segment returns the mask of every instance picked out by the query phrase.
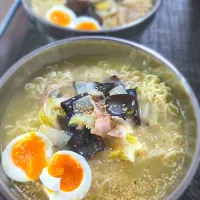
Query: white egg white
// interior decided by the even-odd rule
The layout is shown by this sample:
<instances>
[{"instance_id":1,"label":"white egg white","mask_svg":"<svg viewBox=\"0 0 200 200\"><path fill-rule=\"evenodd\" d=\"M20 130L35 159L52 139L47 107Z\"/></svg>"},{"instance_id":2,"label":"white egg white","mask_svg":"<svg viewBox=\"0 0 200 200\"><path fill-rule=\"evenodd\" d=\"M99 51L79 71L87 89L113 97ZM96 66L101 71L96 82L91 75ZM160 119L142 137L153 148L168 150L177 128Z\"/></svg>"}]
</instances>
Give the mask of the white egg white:
<instances>
[{"instance_id":1,"label":"white egg white","mask_svg":"<svg viewBox=\"0 0 200 200\"><path fill-rule=\"evenodd\" d=\"M78 17L74 23L75 24L75 28L82 23L86 22L90 22L94 24L98 27L98 30L102 28L101 27L97 20L96 20L93 18L85 16L80 16L82 17Z\"/></svg>"},{"instance_id":2,"label":"white egg white","mask_svg":"<svg viewBox=\"0 0 200 200\"><path fill-rule=\"evenodd\" d=\"M61 11L65 13L70 16L71 20L70 25L69 23L66 27L74 28L74 20L75 22L77 17L74 11L66 7L59 5L61 6L55 6L51 8L51 9L47 11L46 15L46 19L52 23L54 23L50 20L50 16L53 12L57 11Z\"/></svg>"},{"instance_id":3,"label":"white egg white","mask_svg":"<svg viewBox=\"0 0 200 200\"><path fill-rule=\"evenodd\" d=\"M90 187L92 180L92 176L90 168L84 157L74 152L70 151L59 151L54 154L55 156L56 154L63 155L68 155L72 156L75 160L79 162L79 163L83 169L83 178L81 183L80 186L73 191L67 192L60 190L58 192L59 181L62 181L58 179L60 178L56 178L50 175L48 172L47 168L43 169L43 171L41 175L40 174L40 179L43 184L47 189L45 190L48 195L50 200L78 200L82 199L87 193Z\"/></svg>"},{"instance_id":4,"label":"white egg white","mask_svg":"<svg viewBox=\"0 0 200 200\"><path fill-rule=\"evenodd\" d=\"M44 168L40 176L40 180L45 183L45 186L49 189L53 191L60 191L60 186L61 178L54 177L52 176L48 173L48 169L46 168Z\"/></svg>"},{"instance_id":5,"label":"white egg white","mask_svg":"<svg viewBox=\"0 0 200 200\"><path fill-rule=\"evenodd\" d=\"M7 146L2 154L2 166L4 171L7 175L7 176L13 180L20 182L27 182L32 180L26 176L26 172L25 172L20 168L15 165L12 159L12 151L15 144L20 141L24 139L32 133L27 133L22 135L21 135L12 140ZM45 136L42 134L38 132L33 132L38 136L44 141L45 145L45 155L47 160L49 160L52 156L53 152L52 147L53 149L53 146L49 139Z\"/></svg>"}]
</instances>

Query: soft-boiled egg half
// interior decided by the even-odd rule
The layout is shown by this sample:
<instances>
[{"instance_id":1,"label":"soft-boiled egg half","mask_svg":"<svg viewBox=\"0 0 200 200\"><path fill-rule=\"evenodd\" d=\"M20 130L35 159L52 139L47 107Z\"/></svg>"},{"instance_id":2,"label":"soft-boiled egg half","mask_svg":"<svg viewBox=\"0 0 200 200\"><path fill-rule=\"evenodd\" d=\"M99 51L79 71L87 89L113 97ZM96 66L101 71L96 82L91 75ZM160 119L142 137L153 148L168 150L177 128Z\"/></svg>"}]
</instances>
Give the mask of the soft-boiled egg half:
<instances>
[{"instance_id":1,"label":"soft-boiled egg half","mask_svg":"<svg viewBox=\"0 0 200 200\"><path fill-rule=\"evenodd\" d=\"M74 11L66 7L62 6L56 6L52 7L47 13L46 16L47 20L56 25L63 27L69 27L73 28L74 26L73 24L76 19L76 14L73 12Z\"/></svg>"},{"instance_id":2,"label":"soft-boiled egg half","mask_svg":"<svg viewBox=\"0 0 200 200\"><path fill-rule=\"evenodd\" d=\"M77 18L77 17L74 11L64 6L55 6L51 8L51 9L47 11L46 16L47 20L54 24L58 26L72 28L79 30L86 31L95 31L100 30L101 27L97 20L91 17L83 16Z\"/></svg>"},{"instance_id":3,"label":"soft-boiled egg half","mask_svg":"<svg viewBox=\"0 0 200 200\"><path fill-rule=\"evenodd\" d=\"M100 30L100 25L97 20L96 20L93 18L85 16L84 16L77 18L75 22L75 29L85 31L95 31Z\"/></svg>"},{"instance_id":4,"label":"soft-boiled egg half","mask_svg":"<svg viewBox=\"0 0 200 200\"><path fill-rule=\"evenodd\" d=\"M53 156L48 163L47 167L43 169L41 176L40 174L40 179L43 184L46 188L46 191L48 195L50 200L78 200L83 198L87 193L90 187L92 179L91 171L89 166L85 159L80 155L74 152L70 151L57 151Z\"/></svg>"},{"instance_id":5,"label":"soft-boiled egg half","mask_svg":"<svg viewBox=\"0 0 200 200\"><path fill-rule=\"evenodd\" d=\"M38 179L44 167L46 167L48 161L52 156L53 152L52 151L52 144L48 138L42 134L38 132L31 132L19 136L10 142L2 154L2 165L4 170L7 175L7 176L16 181L20 182L24 182L36 180Z\"/></svg>"}]
</instances>

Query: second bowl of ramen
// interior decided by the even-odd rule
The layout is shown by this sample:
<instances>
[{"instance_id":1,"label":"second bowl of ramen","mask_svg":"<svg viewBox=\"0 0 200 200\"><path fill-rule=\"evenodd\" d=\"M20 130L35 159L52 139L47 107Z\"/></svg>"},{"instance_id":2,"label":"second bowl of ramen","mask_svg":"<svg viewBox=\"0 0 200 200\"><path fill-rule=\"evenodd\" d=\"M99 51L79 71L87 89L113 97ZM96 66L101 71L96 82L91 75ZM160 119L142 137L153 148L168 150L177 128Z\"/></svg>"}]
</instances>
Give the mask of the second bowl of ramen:
<instances>
[{"instance_id":1,"label":"second bowl of ramen","mask_svg":"<svg viewBox=\"0 0 200 200\"><path fill-rule=\"evenodd\" d=\"M121 1L113 0L87 0L83 1L79 0L67 0L69 1L59 0L44 1L40 0L22 0L23 4L26 11L30 17L38 26L40 30L45 31L50 35L59 38L70 35L93 34L116 34L121 32L122 36L128 28L130 30L134 28L134 35L136 35L137 29L142 28L137 26L145 21L154 14L160 5L161 0L119 0ZM128 34L131 35L132 31Z\"/></svg>"}]
</instances>

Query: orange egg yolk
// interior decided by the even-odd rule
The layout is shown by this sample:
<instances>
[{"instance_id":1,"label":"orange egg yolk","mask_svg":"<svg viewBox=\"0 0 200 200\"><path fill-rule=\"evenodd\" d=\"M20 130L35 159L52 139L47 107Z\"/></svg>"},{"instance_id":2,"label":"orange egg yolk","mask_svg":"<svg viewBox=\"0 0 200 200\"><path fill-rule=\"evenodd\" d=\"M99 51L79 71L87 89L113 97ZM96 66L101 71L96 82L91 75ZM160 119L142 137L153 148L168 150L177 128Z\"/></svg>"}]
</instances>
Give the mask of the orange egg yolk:
<instances>
[{"instance_id":1,"label":"orange egg yolk","mask_svg":"<svg viewBox=\"0 0 200 200\"><path fill-rule=\"evenodd\" d=\"M38 179L39 175L41 174L42 170L47 164L47 162L45 154L45 144L43 140L38 136L34 133L29 133L31 134L20 141L18 141L14 146L12 152L12 159L15 165L20 168L26 173L27 177L31 179L31 180L35 180Z\"/></svg>"},{"instance_id":2,"label":"orange egg yolk","mask_svg":"<svg viewBox=\"0 0 200 200\"><path fill-rule=\"evenodd\" d=\"M62 11L54 11L50 14L49 18L50 16L50 21L55 24L61 26L65 26L69 25L71 21L71 17L66 13Z\"/></svg>"},{"instance_id":3,"label":"orange egg yolk","mask_svg":"<svg viewBox=\"0 0 200 200\"><path fill-rule=\"evenodd\" d=\"M83 22L79 24L78 24L76 28L78 30L89 30L93 31L94 30L98 30L99 29L97 25L91 22Z\"/></svg>"},{"instance_id":4,"label":"orange egg yolk","mask_svg":"<svg viewBox=\"0 0 200 200\"><path fill-rule=\"evenodd\" d=\"M83 177L83 170L81 166L72 156L68 155L54 155L52 159L49 161L48 168L48 173L53 176L61 179L60 189L63 191L68 192L75 190L77 188L78 188L82 181Z\"/></svg>"}]
</instances>

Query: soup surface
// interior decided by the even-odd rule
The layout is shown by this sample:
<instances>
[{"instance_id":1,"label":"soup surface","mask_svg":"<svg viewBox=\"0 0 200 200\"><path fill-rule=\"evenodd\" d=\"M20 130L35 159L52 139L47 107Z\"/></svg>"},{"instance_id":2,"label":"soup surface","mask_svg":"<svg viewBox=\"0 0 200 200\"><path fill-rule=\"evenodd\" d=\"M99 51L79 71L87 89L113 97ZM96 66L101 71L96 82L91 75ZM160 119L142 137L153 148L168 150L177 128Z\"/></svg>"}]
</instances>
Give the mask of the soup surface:
<instances>
[{"instance_id":1,"label":"soup surface","mask_svg":"<svg viewBox=\"0 0 200 200\"><path fill-rule=\"evenodd\" d=\"M153 0L88 0L84 1L78 0L32 0L32 7L35 13L53 23L59 26L72 28L82 30L93 31L103 29L111 29L116 27L125 25L134 21L144 16L153 8L154 2Z\"/></svg>"},{"instance_id":2,"label":"soup surface","mask_svg":"<svg viewBox=\"0 0 200 200\"><path fill-rule=\"evenodd\" d=\"M18 90L8 106L1 127L6 136L6 140L5 145L18 136L28 132L42 132L41 126L45 125L58 129L55 125L49 125L46 120L41 121L41 115L40 111L44 103L44 95L47 90L51 86L67 85L67 90L63 90L63 94L62 98L67 96L71 98L74 96L74 84L71 82L95 82L102 83L114 76L119 78L120 82L126 90L135 89L137 93L137 100L133 103L138 103L138 116L134 115L134 122L122 119L127 122L126 134L126 138L119 136L109 136L103 137L105 144L105 148L91 156L87 161L90 167L92 174L92 183L88 192L83 200L133 200L153 200L160 199L162 196L173 183L181 169L184 159L184 155L186 148L185 121L181 113L181 109L178 105L178 101L172 91L157 75L151 74L146 70L141 71L126 61L113 58L109 58L98 56L91 56L86 58L80 56L61 61L58 63L46 66L38 75ZM42 183L38 181L23 183L13 182L16 188L20 190L27 199L32 199L43 200L48 199L48 195ZM54 146L53 152L55 152L61 149ZM119 129L122 131L112 133L115 134L122 134L123 130ZM48 99L58 94L52 94L48 96ZM141 123L137 121L136 117L140 117ZM125 145L118 148L124 141ZM54 112L49 116L53 118ZM79 121L78 117L75 121Z\"/></svg>"}]
</instances>

